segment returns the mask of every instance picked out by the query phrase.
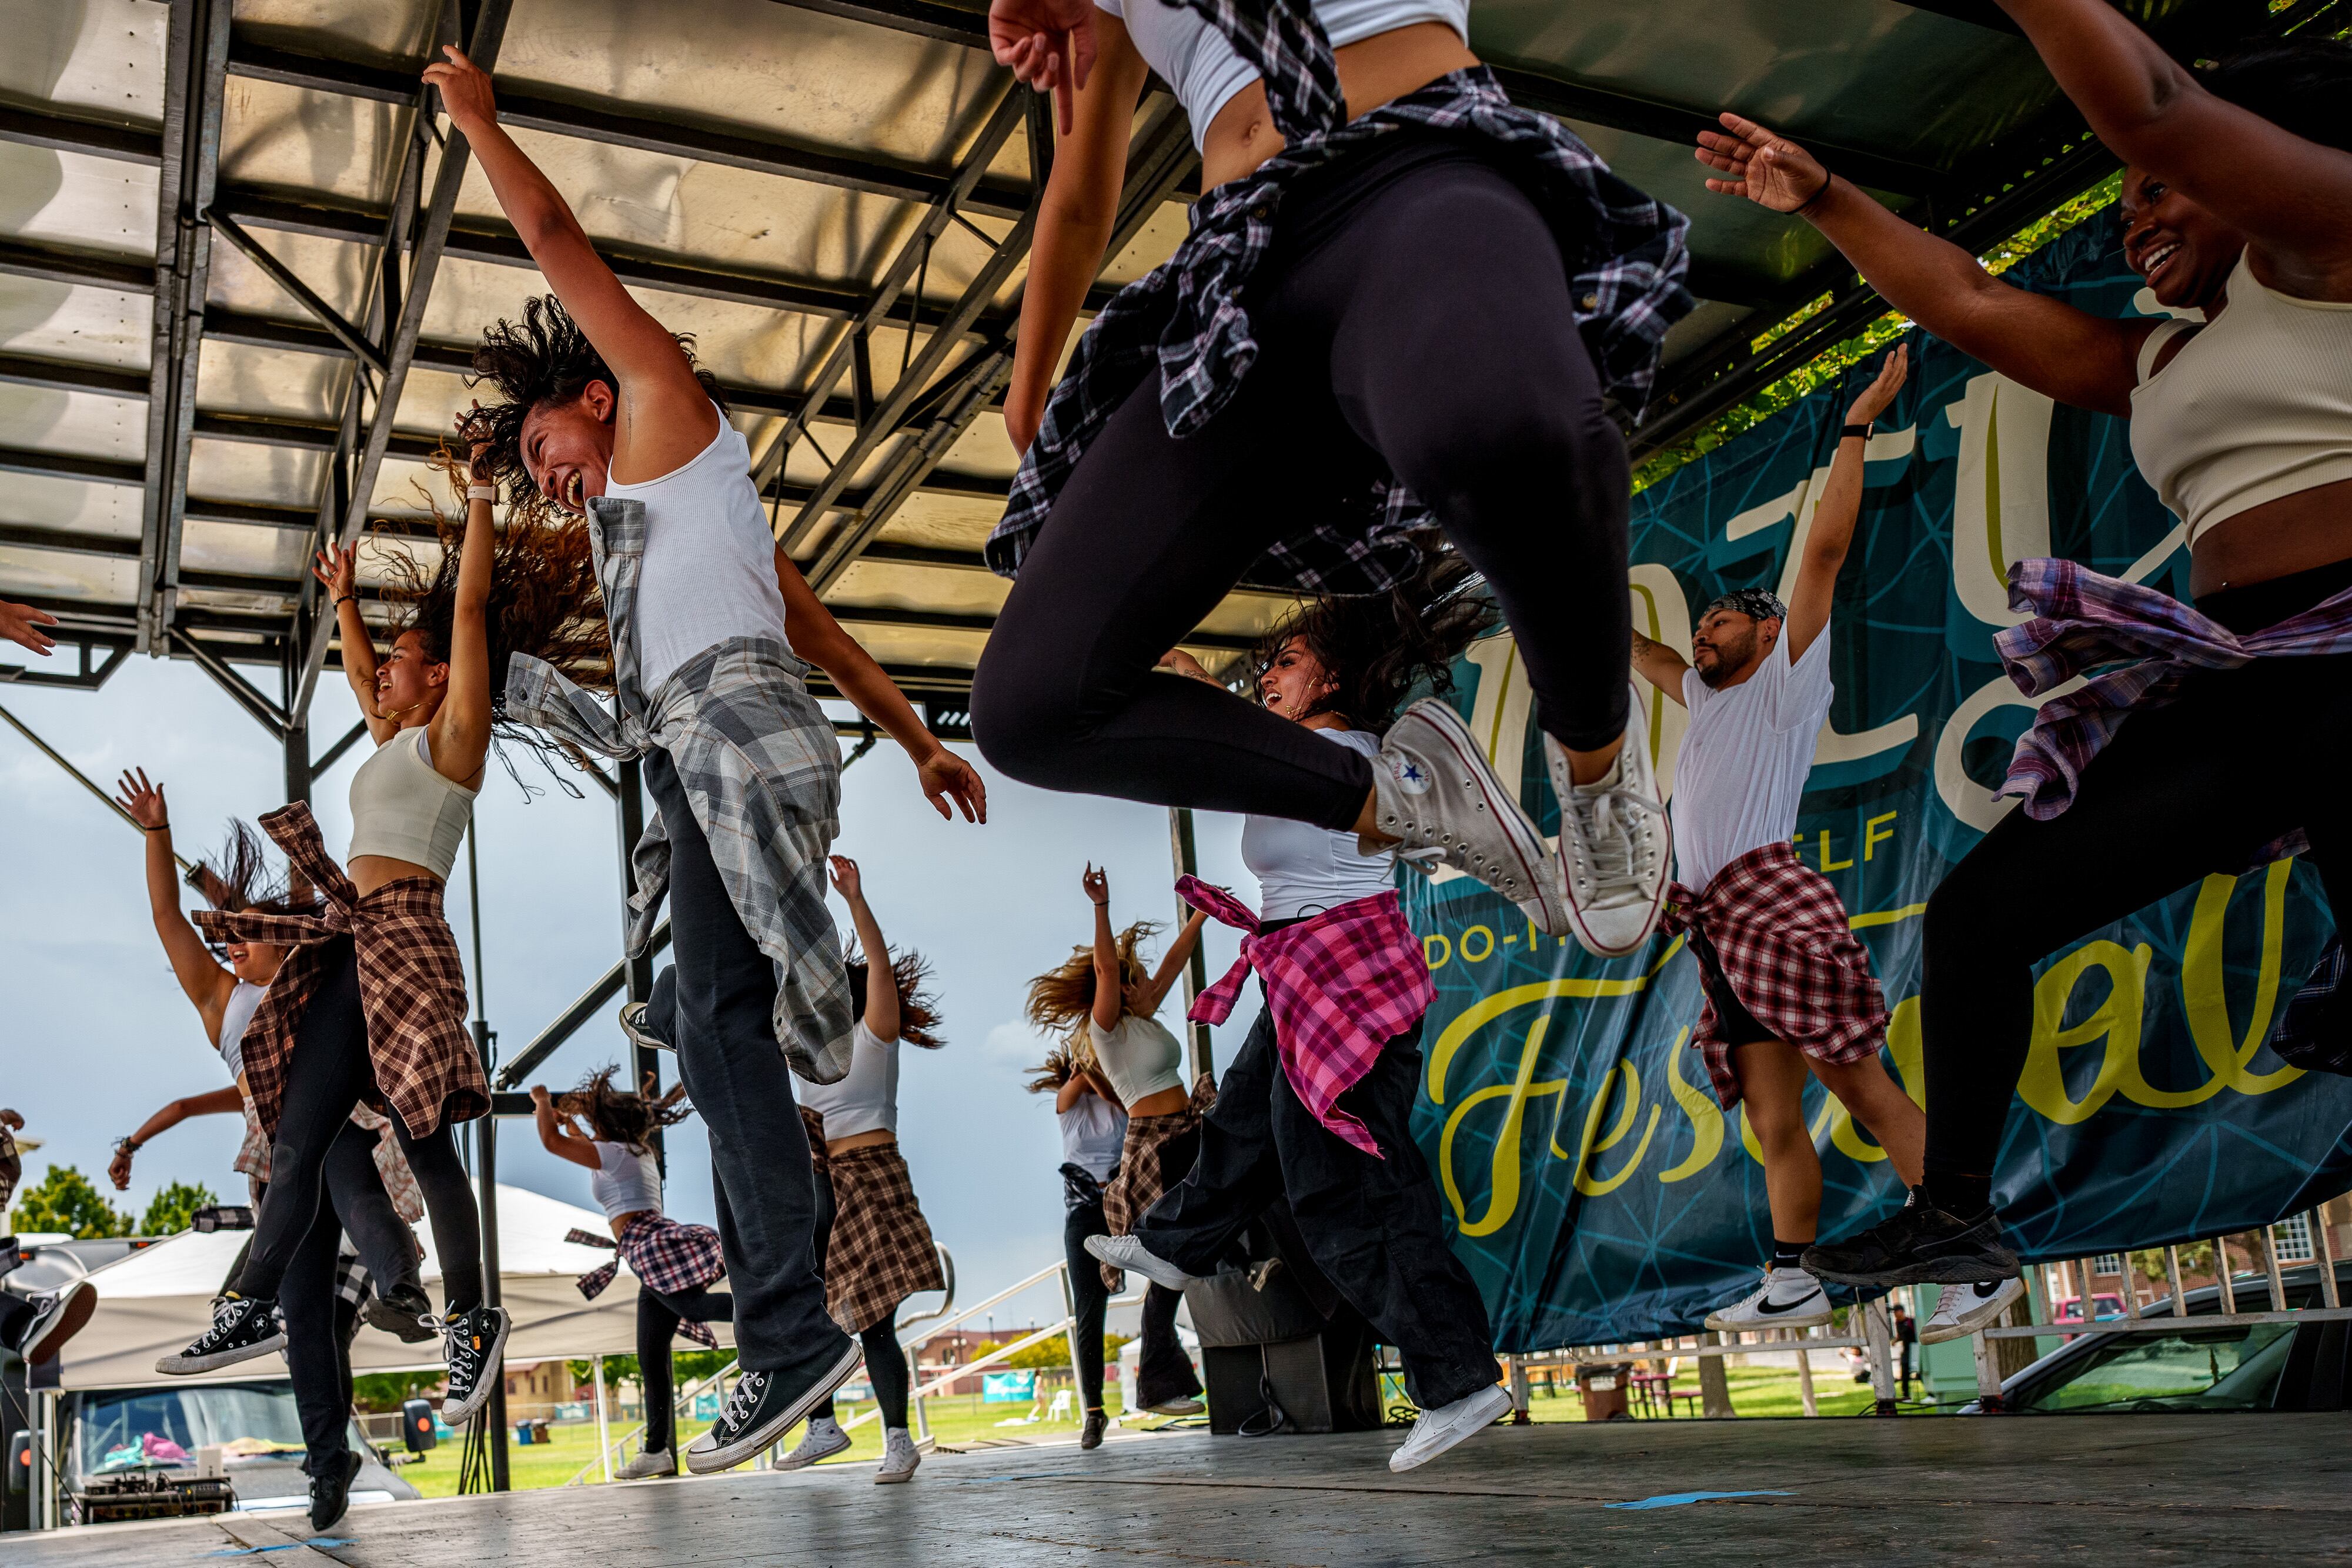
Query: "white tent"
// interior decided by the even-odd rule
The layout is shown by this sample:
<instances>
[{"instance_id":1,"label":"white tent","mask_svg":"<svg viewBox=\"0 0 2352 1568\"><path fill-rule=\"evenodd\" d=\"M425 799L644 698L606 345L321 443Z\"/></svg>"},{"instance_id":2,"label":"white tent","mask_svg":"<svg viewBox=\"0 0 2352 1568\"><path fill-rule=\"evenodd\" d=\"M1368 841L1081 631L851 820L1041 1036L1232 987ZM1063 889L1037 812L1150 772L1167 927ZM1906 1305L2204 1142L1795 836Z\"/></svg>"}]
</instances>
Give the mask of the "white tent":
<instances>
[{"instance_id":1,"label":"white tent","mask_svg":"<svg viewBox=\"0 0 2352 1568\"><path fill-rule=\"evenodd\" d=\"M110 1388L171 1382L229 1382L283 1375L282 1359L268 1356L193 1379L165 1378L154 1371L154 1361L195 1339L210 1322L210 1303L247 1233L187 1232L94 1271L89 1277L100 1294L90 1322L63 1349L58 1373L65 1389ZM615 1254L562 1239L571 1228L607 1234L602 1215L520 1188L501 1186L497 1188L502 1301L515 1321L505 1355L509 1363L634 1353L636 1281L625 1268L593 1303L580 1296L575 1279ZM409 1344L363 1325L352 1350L354 1371L367 1373L439 1364L436 1343ZM439 1274L427 1226L419 1224L428 1291ZM723 1344L732 1343L728 1324L711 1324Z\"/></svg>"}]
</instances>

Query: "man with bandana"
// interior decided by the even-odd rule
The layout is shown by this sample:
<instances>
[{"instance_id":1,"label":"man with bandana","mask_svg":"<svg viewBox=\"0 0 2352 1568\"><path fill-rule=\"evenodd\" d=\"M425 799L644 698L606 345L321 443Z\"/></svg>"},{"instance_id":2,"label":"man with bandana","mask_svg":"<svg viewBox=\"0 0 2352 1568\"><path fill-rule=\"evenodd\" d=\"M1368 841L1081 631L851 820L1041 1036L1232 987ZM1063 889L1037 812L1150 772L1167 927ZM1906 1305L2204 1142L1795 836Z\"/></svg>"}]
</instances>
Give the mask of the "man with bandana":
<instances>
[{"instance_id":1,"label":"man with bandana","mask_svg":"<svg viewBox=\"0 0 2352 1568\"><path fill-rule=\"evenodd\" d=\"M1636 633L1632 649L1636 672L1692 713L1677 767L1671 813L1678 878L1667 893L1664 926L1683 936L1700 969L1706 1006L1692 1036L1727 1113L1743 1103L1764 1162L1773 1250L1758 1286L1706 1319L1706 1327L1724 1331L1817 1325L1830 1321L1831 1301L1801 1259L1815 1236L1823 1178L1801 1097L1810 1072L1885 1146L1906 1186L1919 1182L1925 1128L1920 1111L1879 1061L1888 1014L1867 953L1852 935L1842 899L1825 877L1802 863L1791 843L1802 793L1832 700L1830 617L1834 590L1858 521L1870 425L1905 382L1907 356L1899 347L1852 407L1810 528L1799 530L1790 602L1759 587L1727 591L1706 607L1693 635L1691 660Z\"/></svg>"}]
</instances>

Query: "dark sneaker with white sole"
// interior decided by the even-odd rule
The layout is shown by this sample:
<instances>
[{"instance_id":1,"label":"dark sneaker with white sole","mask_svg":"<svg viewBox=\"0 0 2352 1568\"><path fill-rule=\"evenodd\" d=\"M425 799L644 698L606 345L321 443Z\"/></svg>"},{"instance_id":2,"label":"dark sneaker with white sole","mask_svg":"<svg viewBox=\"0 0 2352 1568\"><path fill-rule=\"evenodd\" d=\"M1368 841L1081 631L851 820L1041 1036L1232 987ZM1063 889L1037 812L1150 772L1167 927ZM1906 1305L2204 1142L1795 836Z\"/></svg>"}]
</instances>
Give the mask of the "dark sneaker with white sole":
<instances>
[{"instance_id":1,"label":"dark sneaker with white sole","mask_svg":"<svg viewBox=\"0 0 2352 1568\"><path fill-rule=\"evenodd\" d=\"M230 1293L215 1301L213 1327L183 1352L160 1358L154 1365L160 1374L184 1376L211 1371L278 1352L287 1342L274 1299L239 1297Z\"/></svg>"},{"instance_id":2,"label":"dark sneaker with white sole","mask_svg":"<svg viewBox=\"0 0 2352 1568\"><path fill-rule=\"evenodd\" d=\"M502 1309L478 1305L449 1320L426 1320L440 1328L446 1344L447 1380L440 1412L442 1422L452 1428L463 1426L486 1403L497 1382L511 1319Z\"/></svg>"},{"instance_id":3,"label":"dark sneaker with white sole","mask_svg":"<svg viewBox=\"0 0 2352 1568\"><path fill-rule=\"evenodd\" d=\"M362 1316L369 1325L394 1336L406 1343L421 1343L436 1338L438 1332L431 1322L431 1303L421 1290L415 1286L401 1284L380 1295L371 1292L362 1306Z\"/></svg>"},{"instance_id":4,"label":"dark sneaker with white sole","mask_svg":"<svg viewBox=\"0 0 2352 1568\"><path fill-rule=\"evenodd\" d=\"M341 1521L348 1510L351 1486L362 1467L362 1459L357 1453L344 1450L326 1475L311 1477L310 1487L310 1519L314 1532L323 1532Z\"/></svg>"},{"instance_id":5,"label":"dark sneaker with white sole","mask_svg":"<svg viewBox=\"0 0 2352 1568\"><path fill-rule=\"evenodd\" d=\"M725 1470L749 1459L774 1443L833 1395L854 1373L863 1354L859 1343L844 1335L842 1348L832 1360L786 1372L744 1371L739 1378L712 1427L689 1446L686 1455L688 1470L698 1475Z\"/></svg>"},{"instance_id":6,"label":"dark sneaker with white sole","mask_svg":"<svg viewBox=\"0 0 2352 1568\"><path fill-rule=\"evenodd\" d=\"M87 1281L79 1281L47 1296L35 1299L35 1312L22 1333L15 1353L29 1366L55 1356L66 1343L88 1322L98 1302L98 1290Z\"/></svg>"},{"instance_id":7,"label":"dark sneaker with white sole","mask_svg":"<svg viewBox=\"0 0 2352 1568\"><path fill-rule=\"evenodd\" d=\"M624 1003L617 1013L619 1025L625 1036L635 1044L644 1048L675 1052L675 1045L654 1030L649 1020L649 1006L646 1002L634 1000Z\"/></svg>"},{"instance_id":8,"label":"dark sneaker with white sole","mask_svg":"<svg viewBox=\"0 0 2352 1568\"><path fill-rule=\"evenodd\" d=\"M1801 1256L1802 1268L1819 1279L1849 1285L1873 1287L1918 1283L1969 1284L2016 1277L2021 1270L2017 1255L2002 1242L1998 1212L1989 1207L1975 1219L1959 1218L1923 1201L1908 1204L1887 1220L1842 1242L1811 1246Z\"/></svg>"}]
</instances>

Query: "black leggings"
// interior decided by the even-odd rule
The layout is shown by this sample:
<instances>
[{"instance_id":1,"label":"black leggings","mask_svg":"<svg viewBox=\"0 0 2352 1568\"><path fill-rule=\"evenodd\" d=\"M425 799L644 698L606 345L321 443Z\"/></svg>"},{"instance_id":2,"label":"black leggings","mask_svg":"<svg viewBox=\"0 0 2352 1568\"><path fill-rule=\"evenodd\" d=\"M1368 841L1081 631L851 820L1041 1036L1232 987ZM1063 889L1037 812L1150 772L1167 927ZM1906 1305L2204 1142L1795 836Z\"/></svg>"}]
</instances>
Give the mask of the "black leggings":
<instances>
[{"instance_id":1,"label":"black leggings","mask_svg":"<svg viewBox=\"0 0 2352 1568\"><path fill-rule=\"evenodd\" d=\"M1534 203L1510 179L1467 150L1431 151L1408 134L1285 203L1277 246L1249 308L1261 352L1233 402L1192 437L1170 437L1150 378L1102 429L1035 538L979 664L972 694L972 729L989 761L1016 779L1051 789L1350 827L1372 786L1363 756L1203 683L1153 673L1156 661L1198 625L1275 543L1330 506L1340 483L1392 472L1438 515L1451 541L1486 577L1517 639L1542 728L1573 749L1597 749L1623 733L1629 704L1628 465L1578 328L1559 246Z\"/></svg>"},{"instance_id":2,"label":"black leggings","mask_svg":"<svg viewBox=\"0 0 2352 1568\"><path fill-rule=\"evenodd\" d=\"M348 937L331 943L328 963L297 1030L271 1158L271 1179L257 1215L251 1250L236 1287L241 1296L275 1299L318 1212L331 1151L374 1081L353 948ZM446 1314L454 1316L480 1302L482 1293L481 1244L476 1199L446 1121L424 1139L413 1139L396 1113L390 1118L428 1208L441 1271Z\"/></svg>"},{"instance_id":3,"label":"black leggings","mask_svg":"<svg viewBox=\"0 0 2352 1568\"><path fill-rule=\"evenodd\" d=\"M902 1429L908 1427L910 1376L908 1362L896 1336L896 1303L890 1312L858 1334L867 1375L886 1428ZM815 1178L816 1199L814 1238L816 1271L822 1277L836 1208L830 1176L820 1175ZM816 1417L829 1420L838 1420L835 1402L829 1397Z\"/></svg>"},{"instance_id":4,"label":"black leggings","mask_svg":"<svg viewBox=\"0 0 2352 1568\"><path fill-rule=\"evenodd\" d=\"M648 1451L669 1452L674 1445L674 1380L671 1358L674 1335L681 1321L708 1323L731 1321L732 1298L700 1286L684 1292L662 1293L640 1283L636 1320L636 1343L643 1396L645 1429L644 1448Z\"/></svg>"},{"instance_id":5,"label":"black leggings","mask_svg":"<svg viewBox=\"0 0 2352 1568\"><path fill-rule=\"evenodd\" d=\"M1064 1239L1074 1321L1072 1334L1082 1408L1090 1412L1101 1409L1104 1375L1103 1347L1108 1291L1102 1280L1100 1264L1083 1246L1087 1238L1109 1233L1099 1197L1087 1202L1072 1203L1066 1207Z\"/></svg>"},{"instance_id":6,"label":"black leggings","mask_svg":"<svg viewBox=\"0 0 2352 1568\"><path fill-rule=\"evenodd\" d=\"M2046 821L2012 810L1950 873L1931 896L1925 917L1922 1024L1926 1090L1926 1182L1938 1207L1971 1216L1984 1208L2011 1100L2029 1052L2033 1025L2033 965L2054 951L2207 875L2238 873L2265 844L2299 826L2306 830L2334 910L2352 911L2352 812L2347 812L2345 780L2352 772L2352 655L2264 659L2234 670L2192 674L2171 705L2130 716L2086 769L2069 809ZM2274 623L2352 585L2352 561L2202 597L2197 608L2240 634Z\"/></svg>"}]
</instances>

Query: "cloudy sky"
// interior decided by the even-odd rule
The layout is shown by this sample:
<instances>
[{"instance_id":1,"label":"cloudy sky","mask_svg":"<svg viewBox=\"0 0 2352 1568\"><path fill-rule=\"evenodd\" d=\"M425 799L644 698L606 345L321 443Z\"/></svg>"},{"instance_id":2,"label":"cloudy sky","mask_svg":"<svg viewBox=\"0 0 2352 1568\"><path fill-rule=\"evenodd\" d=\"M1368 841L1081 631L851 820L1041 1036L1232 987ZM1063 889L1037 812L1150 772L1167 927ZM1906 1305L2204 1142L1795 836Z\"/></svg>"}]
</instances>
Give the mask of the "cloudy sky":
<instances>
[{"instance_id":1,"label":"cloudy sky","mask_svg":"<svg viewBox=\"0 0 2352 1568\"><path fill-rule=\"evenodd\" d=\"M1168 917L1173 906L1167 812L1155 807L1035 791L989 773L990 824L941 823L921 798L903 753L886 741L845 773L841 851L857 857L887 936L935 960L950 1044L938 1054L908 1051L902 1069L900 1138L928 1217L958 1263L961 1300L970 1304L1060 1257L1059 1145L1050 1102L1024 1092L1024 1071L1045 1048L1020 1019L1025 982L1088 935L1091 913L1077 884L1087 859L1109 866L1116 918ZM0 903L0 1103L16 1107L46 1146L26 1159L28 1185L52 1159L101 1179L112 1142L172 1098L221 1088L226 1076L163 957L144 901L140 836L16 734L0 726L0 837L11 873ZM495 766L477 816L488 1018L510 1056L619 956L621 894L614 806L599 790L580 800L549 790L530 800ZM219 841L228 818L256 816L283 802L281 759L276 743L191 664L133 658L100 694L41 691L0 684L0 702L102 784L133 764L165 782L180 852L193 857ZM176 1178L226 1194L242 1186L228 1169L241 1129L226 1115L182 1124L142 1151L121 1206L141 1213L157 1186ZM590 1207L585 1174L541 1152L528 1122L505 1122L499 1148L502 1180ZM669 1207L705 1223L712 1214L707 1145L695 1122L671 1134ZM574 1036L541 1074L558 1089L626 1051L608 1017ZM1238 856L1239 818L1203 816L1198 823L1203 875L1256 897ZM347 789L365 741L319 781L313 796L331 851L348 842ZM321 750L356 720L352 695L338 682L322 685L311 722ZM997 1317L999 1324L1059 1312L1058 1293L1034 1292ZM448 903L463 943L470 889L462 858ZM1220 1033L1220 1059L1229 1057L1255 1012L1247 1001ZM1238 934L1212 926L1211 976L1232 960ZM1181 1003L1172 997L1161 1019L1181 1028Z\"/></svg>"}]
</instances>

